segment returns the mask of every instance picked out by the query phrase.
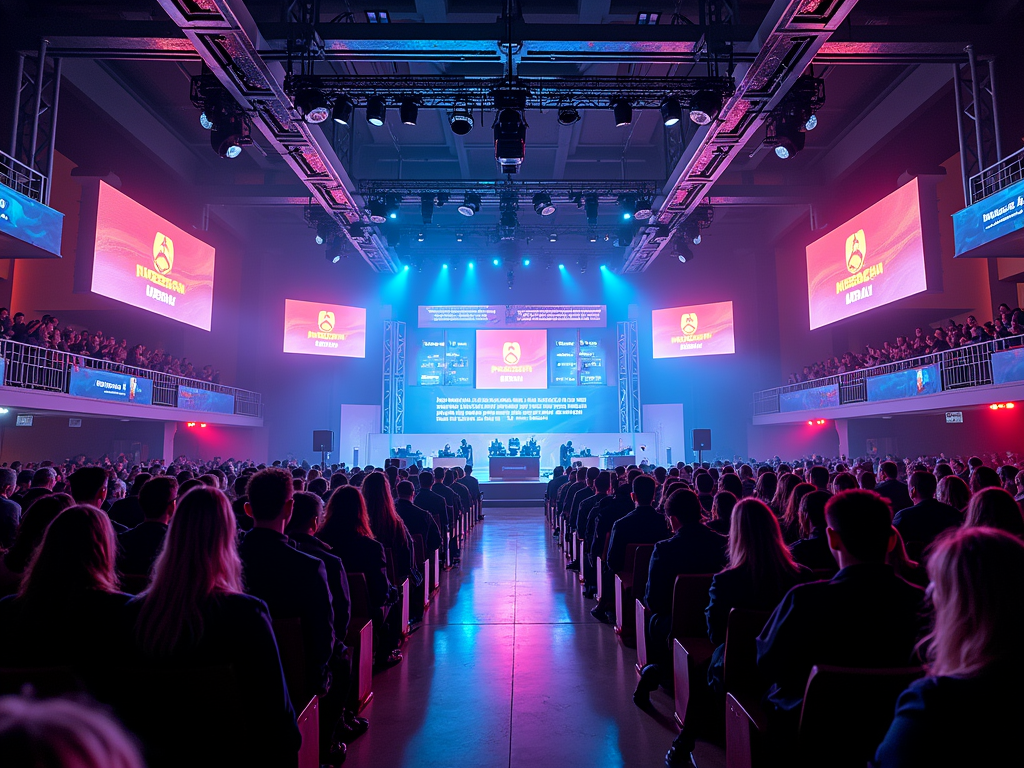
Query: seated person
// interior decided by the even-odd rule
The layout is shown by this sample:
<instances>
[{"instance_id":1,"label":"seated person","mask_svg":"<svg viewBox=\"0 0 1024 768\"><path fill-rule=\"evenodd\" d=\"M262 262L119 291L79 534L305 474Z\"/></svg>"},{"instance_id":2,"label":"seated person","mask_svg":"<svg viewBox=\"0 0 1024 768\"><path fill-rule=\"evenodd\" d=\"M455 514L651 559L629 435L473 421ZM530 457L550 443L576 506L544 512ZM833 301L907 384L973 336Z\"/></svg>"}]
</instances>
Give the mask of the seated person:
<instances>
[{"instance_id":1,"label":"seated person","mask_svg":"<svg viewBox=\"0 0 1024 768\"><path fill-rule=\"evenodd\" d=\"M709 685L724 698L723 669L726 634L729 614L733 608L761 611L772 611L791 587L813 578L810 570L794 561L783 540L779 523L767 505L753 498L746 498L732 510L732 521L728 544L728 568L714 575L710 590L710 602L705 611L709 638L717 647L713 654L708 674Z\"/></svg>"},{"instance_id":2,"label":"seated person","mask_svg":"<svg viewBox=\"0 0 1024 768\"><path fill-rule=\"evenodd\" d=\"M587 557L591 559L597 579L603 579L602 597L598 604L591 611L592 616L605 623L612 623L613 618L611 613L614 609L614 572L607 566L606 541L610 542L610 532L616 522L632 512L636 508L631 491L633 479L641 474L637 469L629 479L621 481L611 494L598 504L592 535L588 542ZM597 557L602 557L602 569L597 569Z\"/></svg>"},{"instance_id":3,"label":"seated person","mask_svg":"<svg viewBox=\"0 0 1024 768\"><path fill-rule=\"evenodd\" d=\"M898 700L894 719L872 763L879 768L909 768L913 766L995 766L1008 764L1008 755L1017 754L1020 722L1024 716L1024 700L1019 695L1024 678L1020 649L1024 643L1024 546L1019 539L996 529L966 528L940 536L926 566L931 580L931 600L934 610L934 629L927 641L928 676L913 682Z\"/></svg>"},{"instance_id":4,"label":"seated person","mask_svg":"<svg viewBox=\"0 0 1024 768\"><path fill-rule=\"evenodd\" d=\"M335 649L334 615L325 566L320 559L304 554L291 545L284 531L290 519L294 502L292 477L286 470L269 467L253 476L249 484L249 499L244 510L254 521L254 528L246 534L238 548L242 564L246 592L266 602L273 620L299 618L302 628L307 691L291 691L294 706L303 706L312 694L324 695L331 687L330 660ZM204 492L205 488L196 488L188 493Z\"/></svg>"},{"instance_id":5,"label":"seated person","mask_svg":"<svg viewBox=\"0 0 1024 768\"><path fill-rule=\"evenodd\" d=\"M129 529L135 528L143 522L145 518L140 502L139 496L141 489L153 476L148 473L140 473L136 477L129 495L114 502L111 506L109 512L111 520L124 526Z\"/></svg>"},{"instance_id":6,"label":"seated person","mask_svg":"<svg viewBox=\"0 0 1024 768\"><path fill-rule=\"evenodd\" d=\"M897 479L899 470L897 463L890 461L884 461L880 466L880 471L884 480L877 483L875 489L877 493L890 500L892 509L894 513L913 506L913 501L910 496L907 485Z\"/></svg>"},{"instance_id":7,"label":"seated person","mask_svg":"<svg viewBox=\"0 0 1024 768\"><path fill-rule=\"evenodd\" d=\"M175 477L161 476L148 481L141 489L138 501L145 520L135 527L118 535L118 546L117 567L122 574L148 575L157 556L162 548L170 520L173 514L178 485Z\"/></svg>"},{"instance_id":8,"label":"seated person","mask_svg":"<svg viewBox=\"0 0 1024 768\"><path fill-rule=\"evenodd\" d=\"M830 549L826 533L827 525L825 515L825 508L832 494L822 491L814 491L807 494L800 500L798 516L802 538L790 545L790 551L795 562L812 570L837 572L838 567Z\"/></svg>"},{"instance_id":9,"label":"seated person","mask_svg":"<svg viewBox=\"0 0 1024 768\"><path fill-rule=\"evenodd\" d=\"M429 512L437 525L442 538L441 556L443 564L445 558L447 537L450 527L450 522L447 505L445 498L434 491L434 477L431 471L425 470L419 474L419 489L415 496L415 505Z\"/></svg>"},{"instance_id":10,"label":"seated person","mask_svg":"<svg viewBox=\"0 0 1024 768\"><path fill-rule=\"evenodd\" d=\"M713 574L725 568L728 538L708 528L702 521L703 512L699 497L691 490L683 488L674 491L665 504L665 514L674 533L671 538L656 543L651 557L644 601L651 613L649 628L651 641L649 645L653 656L652 663L668 663L669 639L672 623L672 602L676 576L683 574Z\"/></svg>"},{"instance_id":11,"label":"seated person","mask_svg":"<svg viewBox=\"0 0 1024 768\"><path fill-rule=\"evenodd\" d=\"M416 505L414 501L415 493L412 483L408 481L402 481L397 484L398 499L396 503L396 511L413 537L419 535L423 537L426 557L439 548L441 544L441 538L440 531L433 517L424 509Z\"/></svg>"},{"instance_id":12,"label":"seated person","mask_svg":"<svg viewBox=\"0 0 1024 768\"><path fill-rule=\"evenodd\" d=\"M973 494L968 505L964 524L964 528L979 527L989 527L1002 530L1024 539L1024 518L1017 502L1010 494L1001 488L989 487L984 488Z\"/></svg>"},{"instance_id":13,"label":"seated person","mask_svg":"<svg viewBox=\"0 0 1024 768\"><path fill-rule=\"evenodd\" d=\"M710 514L714 500L714 495L715 483L711 476L706 472L700 472L694 479L695 486L697 494L703 509Z\"/></svg>"},{"instance_id":14,"label":"seated person","mask_svg":"<svg viewBox=\"0 0 1024 768\"><path fill-rule=\"evenodd\" d=\"M728 536L731 525L731 514L737 502L738 497L733 493L724 489L715 495L710 514L711 518L707 526L712 530L720 534Z\"/></svg>"},{"instance_id":15,"label":"seated person","mask_svg":"<svg viewBox=\"0 0 1024 768\"><path fill-rule=\"evenodd\" d=\"M898 577L884 560L896 542L887 500L872 491L854 490L834 495L826 505L827 540L841 569L831 581L820 581L793 587L780 603L757 640L757 670L770 685L767 702L774 725L785 733L795 732L808 676L814 664L872 668L902 667L914 664L914 645L922 633L922 610L924 591Z\"/></svg>"},{"instance_id":16,"label":"seated person","mask_svg":"<svg viewBox=\"0 0 1024 768\"><path fill-rule=\"evenodd\" d=\"M654 544L669 537L669 529L665 516L652 507L656 491L656 483L652 477L641 474L632 481L632 498L636 505L635 509L612 525L608 549L608 567L611 573L621 573L625 567L626 548L630 544Z\"/></svg>"},{"instance_id":17,"label":"seated person","mask_svg":"<svg viewBox=\"0 0 1024 768\"><path fill-rule=\"evenodd\" d=\"M0 597L17 593L25 572L43 538L44 534L52 520L66 509L74 505L74 501L69 495L61 493L43 497L26 507L19 524L13 545L0 559Z\"/></svg>"},{"instance_id":18,"label":"seated person","mask_svg":"<svg viewBox=\"0 0 1024 768\"><path fill-rule=\"evenodd\" d=\"M11 500L10 496L15 492L17 485L17 473L12 469L4 467L0 469L0 550L5 551L11 547L14 541L21 516L22 508L17 502Z\"/></svg>"},{"instance_id":19,"label":"seated person","mask_svg":"<svg viewBox=\"0 0 1024 768\"><path fill-rule=\"evenodd\" d=\"M958 510L935 499L938 482L934 474L924 471L915 471L909 477L909 492L914 505L896 512L893 523L905 542L916 544L920 552L941 533L950 528L959 527L964 519Z\"/></svg>"},{"instance_id":20,"label":"seated person","mask_svg":"<svg viewBox=\"0 0 1024 768\"><path fill-rule=\"evenodd\" d=\"M268 609L263 601L244 593L241 562L237 553L235 520L226 497L218 490L200 487L181 498L168 529L165 545L154 566L152 583L147 591L133 600L129 607L135 618L135 628L130 634L142 663L164 669L233 666L239 696L226 713L231 725L231 738L212 740L202 735L205 764L292 765L301 740L284 675ZM180 749L182 764L191 763L199 737L178 731L161 734L162 745ZM244 702L244 716L231 717L233 708ZM148 710L138 717L144 725L150 720ZM157 723L147 723L151 730L167 726Z\"/></svg>"}]
</instances>

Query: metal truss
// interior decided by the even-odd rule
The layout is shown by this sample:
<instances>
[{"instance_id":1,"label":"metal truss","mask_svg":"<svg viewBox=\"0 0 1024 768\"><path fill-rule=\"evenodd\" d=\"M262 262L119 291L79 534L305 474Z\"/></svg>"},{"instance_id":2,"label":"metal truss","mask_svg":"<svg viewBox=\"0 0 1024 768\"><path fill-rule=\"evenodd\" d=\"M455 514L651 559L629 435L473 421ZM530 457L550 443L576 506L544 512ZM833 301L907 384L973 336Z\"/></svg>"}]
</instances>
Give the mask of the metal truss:
<instances>
[{"instance_id":1,"label":"metal truss","mask_svg":"<svg viewBox=\"0 0 1024 768\"><path fill-rule=\"evenodd\" d=\"M61 59L48 59L48 42L43 38L35 56L18 55L15 76L15 96L8 153L11 162L3 161L0 176L5 184L45 204L49 204L61 78Z\"/></svg>"},{"instance_id":2,"label":"metal truss","mask_svg":"<svg viewBox=\"0 0 1024 768\"><path fill-rule=\"evenodd\" d=\"M159 0L161 6L185 35L221 85L250 117L254 125L275 150L289 165L312 195L337 222L354 247L374 270L380 272L396 272L396 258L376 232L366 230L358 237L349 233L347 225L360 220L362 208L349 191L352 185L329 140L321 130L299 118L284 88L285 70L281 64L264 60L258 51L266 45L242 0L204 0L200 4L188 0Z\"/></svg>"},{"instance_id":3,"label":"metal truss","mask_svg":"<svg viewBox=\"0 0 1024 768\"><path fill-rule=\"evenodd\" d=\"M631 320L617 323L617 357L619 433L638 433L642 431L642 421L639 382L639 357L637 320Z\"/></svg>"},{"instance_id":4,"label":"metal truss","mask_svg":"<svg viewBox=\"0 0 1024 768\"><path fill-rule=\"evenodd\" d=\"M969 205L983 198L987 188L990 192L997 191L991 183L986 183L983 172L1000 163L1004 158L1001 140L997 99L995 89L995 61L993 57L977 57L973 46L966 46L968 61L966 66L958 64L954 65L954 79L962 176L966 201Z\"/></svg>"},{"instance_id":5,"label":"metal truss","mask_svg":"<svg viewBox=\"0 0 1024 768\"><path fill-rule=\"evenodd\" d=\"M602 203L616 202L619 196L635 196L641 198L651 198L659 192L661 183L653 181L634 181L598 180L594 181L470 180L438 180L363 180L358 183L358 193L366 199L392 195L401 196L403 202L419 202L421 195L442 192L450 194L474 193L480 196L482 206L492 205L498 206L503 195L515 194L522 201L529 201L534 193L547 193L555 203L577 204L581 196L596 195Z\"/></svg>"},{"instance_id":6,"label":"metal truss","mask_svg":"<svg viewBox=\"0 0 1024 768\"><path fill-rule=\"evenodd\" d=\"M658 109L666 98L674 96L684 102L700 91L711 90L726 98L732 94L735 85L731 77L598 77L515 78L511 85L506 78L454 76L382 76L321 75L289 77L284 86L291 96L302 89L313 88L332 95L346 94L356 106L365 106L369 98L380 97L389 106L398 106L405 100L411 98L424 108L450 108L457 104L489 109L493 106L495 94L512 89L526 92L526 108L541 109L565 105L580 108L610 108L614 99L626 99L634 109Z\"/></svg>"},{"instance_id":7,"label":"metal truss","mask_svg":"<svg viewBox=\"0 0 1024 768\"><path fill-rule=\"evenodd\" d=\"M406 359L406 322L384 320L383 334L382 391L382 432L392 434L404 434Z\"/></svg>"}]
</instances>

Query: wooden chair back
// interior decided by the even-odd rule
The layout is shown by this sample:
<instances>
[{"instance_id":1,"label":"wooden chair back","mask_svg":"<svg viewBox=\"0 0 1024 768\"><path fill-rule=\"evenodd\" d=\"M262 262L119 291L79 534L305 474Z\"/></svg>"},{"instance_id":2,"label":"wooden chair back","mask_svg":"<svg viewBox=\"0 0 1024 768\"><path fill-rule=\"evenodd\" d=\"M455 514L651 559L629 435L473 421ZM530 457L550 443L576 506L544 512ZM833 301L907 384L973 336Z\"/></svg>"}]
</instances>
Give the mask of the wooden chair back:
<instances>
[{"instance_id":1,"label":"wooden chair back","mask_svg":"<svg viewBox=\"0 0 1024 768\"><path fill-rule=\"evenodd\" d=\"M425 541L422 534L417 534L413 536L414 550L414 559L416 563L423 563L427 559L425 547Z\"/></svg>"},{"instance_id":2,"label":"wooden chair back","mask_svg":"<svg viewBox=\"0 0 1024 768\"><path fill-rule=\"evenodd\" d=\"M307 689L307 683L305 677L305 651L300 618L273 620L273 626L286 683L296 711L300 711L301 707L309 700L310 693Z\"/></svg>"},{"instance_id":3,"label":"wooden chair back","mask_svg":"<svg viewBox=\"0 0 1024 768\"><path fill-rule=\"evenodd\" d=\"M727 623L723 676L726 691L747 691L759 690L759 679L756 663L756 640L770 616L769 612L733 608L730 612Z\"/></svg>"},{"instance_id":4,"label":"wooden chair back","mask_svg":"<svg viewBox=\"0 0 1024 768\"><path fill-rule=\"evenodd\" d=\"M642 599L645 596L651 558L652 558L654 545L650 544L644 544L640 545L636 545L635 555L631 571L632 573L633 597Z\"/></svg>"},{"instance_id":5,"label":"wooden chair back","mask_svg":"<svg viewBox=\"0 0 1024 768\"><path fill-rule=\"evenodd\" d=\"M351 611L353 619L357 618L370 619L372 615L370 604L367 582L364 574L349 572L347 575L349 583Z\"/></svg>"},{"instance_id":6,"label":"wooden chair back","mask_svg":"<svg viewBox=\"0 0 1024 768\"><path fill-rule=\"evenodd\" d=\"M681 574L676 577L673 591L672 608L672 624L671 637L707 637L707 627L704 613L709 601L709 592L713 574Z\"/></svg>"},{"instance_id":7,"label":"wooden chair back","mask_svg":"<svg viewBox=\"0 0 1024 768\"><path fill-rule=\"evenodd\" d=\"M624 555L624 563L622 573L632 575L636 558L637 550L640 545L636 544L627 544Z\"/></svg>"},{"instance_id":8,"label":"wooden chair back","mask_svg":"<svg viewBox=\"0 0 1024 768\"><path fill-rule=\"evenodd\" d=\"M808 679L801 712L798 742L800 763L805 766L828 765L832 768L863 767L872 757L877 746L883 738L892 720L897 698L909 684L926 673L922 667L872 669L848 668L820 665L813 668Z\"/></svg>"}]
</instances>

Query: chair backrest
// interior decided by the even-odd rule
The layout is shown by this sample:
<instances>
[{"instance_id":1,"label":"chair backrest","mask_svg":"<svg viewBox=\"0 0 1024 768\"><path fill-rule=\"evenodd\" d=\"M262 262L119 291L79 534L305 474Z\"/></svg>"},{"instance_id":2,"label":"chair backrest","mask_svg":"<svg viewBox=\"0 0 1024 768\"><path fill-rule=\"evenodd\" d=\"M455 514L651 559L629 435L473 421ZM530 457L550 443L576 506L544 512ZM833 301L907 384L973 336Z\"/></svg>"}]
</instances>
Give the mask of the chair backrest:
<instances>
[{"instance_id":1,"label":"chair backrest","mask_svg":"<svg viewBox=\"0 0 1024 768\"><path fill-rule=\"evenodd\" d=\"M610 539L610 532L608 532L605 537L603 545L601 548L600 555L603 561L607 561L608 547Z\"/></svg>"},{"instance_id":2,"label":"chair backrest","mask_svg":"<svg viewBox=\"0 0 1024 768\"><path fill-rule=\"evenodd\" d=\"M385 550L387 576L390 583L395 584L399 583L396 577L394 556L391 548L387 547Z\"/></svg>"},{"instance_id":3,"label":"chair backrest","mask_svg":"<svg viewBox=\"0 0 1024 768\"><path fill-rule=\"evenodd\" d=\"M745 692L757 690L761 687L756 664L756 640L770 616L769 612L733 608L728 616L723 668L723 676L726 692Z\"/></svg>"},{"instance_id":4,"label":"chair backrest","mask_svg":"<svg viewBox=\"0 0 1024 768\"><path fill-rule=\"evenodd\" d=\"M635 597L643 597L646 592L650 563L653 552L653 544L636 545L635 555L632 568L633 584L633 593Z\"/></svg>"},{"instance_id":5,"label":"chair backrest","mask_svg":"<svg viewBox=\"0 0 1024 768\"><path fill-rule=\"evenodd\" d=\"M713 574L682 574L677 576L674 584L672 604L672 628L671 637L705 637L708 632L704 612L709 602L709 593Z\"/></svg>"},{"instance_id":6,"label":"chair backrest","mask_svg":"<svg viewBox=\"0 0 1024 768\"><path fill-rule=\"evenodd\" d=\"M365 575L361 573L347 572L348 582L349 580L351 610L353 619L358 618L369 619L372 615L369 598L368 588Z\"/></svg>"},{"instance_id":7,"label":"chair backrest","mask_svg":"<svg viewBox=\"0 0 1024 768\"><path fill-rule=\"evenodd\" d=\"M277 643L286 682L294 704L296 704L304 699L308 701L305 676L305 651L302 632L301 619L297 618L273 620L273 628Z\"/></svg>"},{"instance_id":8,"label":"chair backrest","mask_svg":"<svg viewBox=\"0 0 1024 768\"><path fill-rule=\"evenodd\" d=\"M640 545L634 543L632 544L627 544L624 555L624 564L622 572L632 574L634 569L634 565L636 558L637 549Z\"/></svg>"},{"instance_id":9,"label":"chair backrest","mask_svg":"<svg viewBox=\"0 0 1024 768\"><path fill-rule=\"evenodd\" d=\"M892 720L897 698L909 684L926 673L922 667L911 667L876 669L848 668L820 665L813 668L808 679L801 713L798 743L800 758L803 765L828 765L832 768L855 765L862 768L883 738Z\"/></svg>"},{"instance_id":10,"label":"chair backrest","mask_svg":"<svg viewBox=\"0 0 1024 768\"><path fill-rule=\"evenodd\" d=\"M420 564L424 563L427 558L426 554L424 538L422 534L415 534L413 537L415 562Z\"/></svg>"}]
</instances>

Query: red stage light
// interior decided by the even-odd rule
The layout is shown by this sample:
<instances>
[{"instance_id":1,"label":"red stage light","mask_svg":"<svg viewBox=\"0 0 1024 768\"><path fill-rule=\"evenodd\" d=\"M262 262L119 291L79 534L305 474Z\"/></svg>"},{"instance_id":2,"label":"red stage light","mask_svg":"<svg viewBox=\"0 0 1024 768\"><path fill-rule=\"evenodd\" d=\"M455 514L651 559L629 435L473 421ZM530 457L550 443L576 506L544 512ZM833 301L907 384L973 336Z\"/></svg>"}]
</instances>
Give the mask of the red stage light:
<instances>
[{"instance_id":1,"label":"red stage light","mask_svg":"<svg viewBox=\"0 0 1024 768\"><path fill-rule=\"evenodd\" d=\"M813 422L814 423L812 420L808 420L807 423L809 426L813 426Z\"/></svg>"},{"instance_id":2,"label":"red stage light","mask_svg":"<svg viewBox=\"0 0 1024 768\"><path fill-rule=\"evenodd\" d=\"M1012 402L1008 402L1010 403L1006 403L1006 408L1009 409L1013 409L1015 406L1016 405Z\"/></svg>"},{"instance_id":3,"label":"red stage light","mask_svg":"<svg viewBox=\"0 0 1024 768\"><path fill-rule=\"evenodd\" d=\"M1008 403L995 403L990 405L989 408L992 410L1015 409L1015 403L1010 402Z\"/></svg>"},{"instance_id":4,"label":"red stage light","mask_svg":"<svg viewBox=\"0 0 1024 768\"><path fill-rule=\"evenodd\" d=\"M205 423L200 423L199 427L200 426L202 428L206 428L207 426L207 424Z\"/></svg>"},{"instance_id":5,"label":"red stage light","mask_svg":"<svg viewBox=\"0 0 1024 768\"><path fill-rule=\"evenodd\" d=\"M187 422L186 425L189 428L195 427L196 426L196 422Z\"/></svg>"}]
</instances>

